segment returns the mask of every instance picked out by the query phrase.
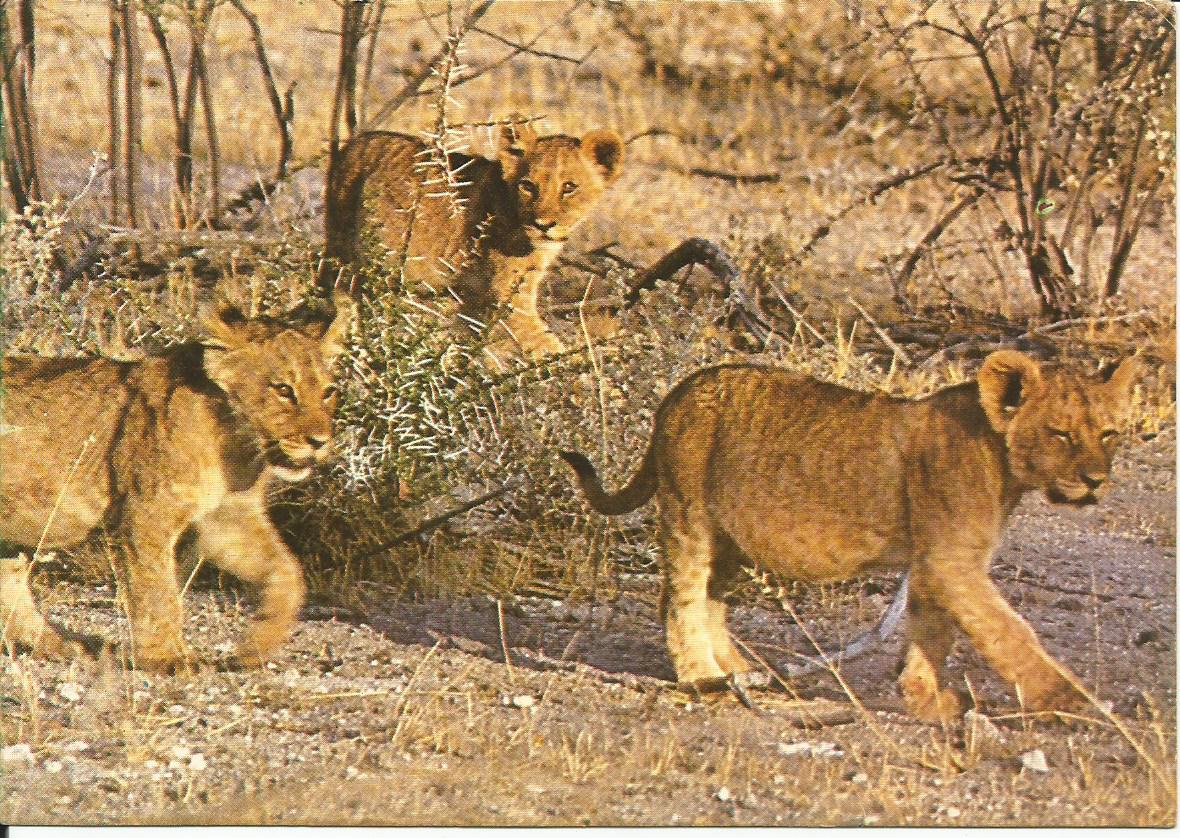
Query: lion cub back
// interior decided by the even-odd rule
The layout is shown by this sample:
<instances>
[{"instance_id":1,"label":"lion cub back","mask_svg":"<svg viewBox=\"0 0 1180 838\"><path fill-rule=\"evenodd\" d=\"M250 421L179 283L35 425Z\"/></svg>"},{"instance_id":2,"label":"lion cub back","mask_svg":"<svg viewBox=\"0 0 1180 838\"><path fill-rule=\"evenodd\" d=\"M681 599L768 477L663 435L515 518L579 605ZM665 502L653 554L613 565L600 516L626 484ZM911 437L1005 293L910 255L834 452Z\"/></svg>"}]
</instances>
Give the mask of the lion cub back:
<instances>
[{"instance_id":1,"label":"lion cub back","mask_svg":"<svg viewBox=\"0 0 1180 838\"><path fill-rule=\"evenodd\" d=\"M339 166L329 173L326 213L327 258L343 264L356 264L361 258L363 232L372 230L385 248L395 253L406 252L408 273L427 279L445 277L444 264L459 269L479 236L478 223L494 206L504 204L503 185L495 175L493 161L461 154L449 155L448 166L462 184L448 192L444 183L429 183L436 178L446 178L441 166L431 159L429 148L420 139L400 133L374 131L357 135L341 152Z\"/></svg>"}]
</instances>

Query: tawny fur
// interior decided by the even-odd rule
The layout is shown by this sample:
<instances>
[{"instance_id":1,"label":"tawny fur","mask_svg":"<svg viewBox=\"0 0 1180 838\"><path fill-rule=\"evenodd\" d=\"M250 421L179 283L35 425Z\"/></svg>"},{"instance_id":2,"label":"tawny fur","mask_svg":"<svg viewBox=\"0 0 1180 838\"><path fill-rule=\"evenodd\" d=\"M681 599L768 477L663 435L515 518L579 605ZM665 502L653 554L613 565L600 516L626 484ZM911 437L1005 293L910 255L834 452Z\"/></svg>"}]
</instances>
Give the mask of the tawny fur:
<instances>
[{"instance_id":1,"label":"tawny fur","mask_svg":"<svg viewBox=\"0 0 1180 838\"><path fill-rule=\"evenodd\" d=\"M113 538L116 571L130 620L135 665L150 671L190 667L192 658L182 636L183 618L174 552L178 540L192 529L204 558L259 590L257 618L236 654L242 665L258 665L285 640L301 606L305 589L300 568L268 518L264 493L272 479L301 480L330 454L335 393L330 370L353 312L345 297L333 319L304 312L292 322L246 319L235 309L223 307L207 318L205 342L183 345L144 360L4 358L3 466L0 470L0 541L48 548L73 545L100 531ZM47 628L21 589L25 578L12 568L0 578L8 636L47 654L63 652L61 638Z\"/></svg>"},{"instance_id":2,"label":"tawny fur","mask_svg":"<svg viewBox=\"0 0 1180 838\"><path fill-rule=\"evenodd\" d=\"M448 190L441 167L421 139L392 132L366 132L355 136L341 149L327 176L325 270L320 282L331 288L341 266L356 267L362 255L362 235L367 229L375 232L396 265L404 265L404 280L415 290L433 289L439 307L483 324L496 323L497 335L493 344L516 353L518 348L537 357L563 349L536 310L543 277L572 231L621 172L624 143L613 131L593 131L580 138L561 135L538 137L528 125L504 125L496 160L456 153L449 155L447 165L458 183Z\"/></svg>"},{"instance_id":3,"label":"tawny fur","mask_svg":"<svg viewBox=\"0 0 1180 838\"><path fill-rule=\"evenodd\" d=\"M736 365L704 369L681 382L659 406L648 452L637 475L616 495L605 493L590 462L578 453L564 453L594 509L620 515L657 496L663 546L664 585L661 601L669 649L679 681L709 685L750 668L727 634L724 596L741 564L751 560L790 579L840 580L874 568L910 568L909 645L900 684L911 713L926 719L949 719L961 713L960 698L943 684L943 667L957 626L1030 708L1072 709L1084 701L1074 678L1046 652L1027 623L1006 602L988 576L991 559L1009 515L1025 491L1040 490L1053 502L1081 505L1096 502L1106 489L1111 461L1133 374L1131 361L1123 363L1108 380L1089 380L1064 369L1044 369L1023 354L1005 351L987 357L977 380L913 401L855 391L772 368Z\"/></svg>"}]
</instances>

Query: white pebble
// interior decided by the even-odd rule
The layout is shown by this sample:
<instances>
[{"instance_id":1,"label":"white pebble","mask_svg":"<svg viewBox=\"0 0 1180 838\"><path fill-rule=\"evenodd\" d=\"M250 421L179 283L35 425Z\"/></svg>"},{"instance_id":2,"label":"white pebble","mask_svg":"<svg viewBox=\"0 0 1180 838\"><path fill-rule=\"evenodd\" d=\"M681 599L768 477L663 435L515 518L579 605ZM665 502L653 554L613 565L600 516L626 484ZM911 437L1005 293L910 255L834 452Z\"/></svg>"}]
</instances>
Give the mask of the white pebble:
<instances>
[{"instance_id":1,"label":"white pebble","mask_svg":"<svg viewBox=\"0 0 1180 838\"><path fill-rule=\"evenodd\" d=\"M809 742L794 742L792 743L778 743L777 748L780 754L787 756L809 753L811 752L811 746Z\"/></svg>"},{"instance_id":2,"label":"white pebble","mask_svg":"<svg viewBox=\"0 0 1180 838\"><path fill-rule=\"evenodd\" d=\"M731 793L728 788L723 786L716 793L716 798L722 802L728 802L732 797Z\"/></svg>"},{"instance_id":3,"label":"white pebble","mask_svg":"<svg viewBox=\"0 0 1180 838\"><path fill-rule=\"evenodd\" d=\"M958 808L951 806L946 809L946 815L951 818L957 818L961 816L961 812Z\"/></svg>"},{"instance_id":4,"label":"white pebble","mask_svg":"<svg viewBox=\"0 0 1180 838\"><path fill-rule=\"evenodd\" d=\"M174 758L178 760L187 759L192 753L191 748L185 745L176 745L171 748L171 752Z\"/></svg>"},{"instance_id":5,"label":"white pebble","mask_svg":"<svg viewBox=\"0 0 1180 838\"><path fill-rule=\"evenodd\" d=\"M63 765L60 761L52 760L44 763L43 767L46 772L52 774L58 773L63 769Z\"/></svg>"},{"instance_id":6,"label":"white pebble","mask_svg":"<svg viewBox=\"0 0 1180 838\"><path fill-rule=\"evenodd\" d=\"M58 694L65 700L71 702L76 702L80 700L82 696L82 688L78 684L71 682L67 682L59 685L57 689Z\"/></svg>"},{"instance_id":7,"label":"white pebble","mask_svg":"<svg viewBox=\"0 0 1180 838\"><path fill-rule=\"evenodd\" d=\"M512 703L515 707L524 709L534 706L536 702L534 698L530 695L520 695L512 697Z\"/></svg>"},{"instance_id":8,"label":"white pebble","mask_svg":"<svg viewBox=\"0 0 1180 838\"><path fill-rule=\"evenodd\" d=\"M190 758L188 766L191 771L202 771L206 769L207 765L207 761L203 754L199 753L195 753Z\"/></svg>"},{"instance_id":9,"label":"white pebble","mask_svg":"<svg viewBox=\"0 0 1180 838\"><path fill-rule=\"evenodd\" d=\"M31 748L28 744L20 743L0 749L0 762L16 762L23 761L31 764L33 760Z\"/></svg>"},{"instance_id":10,"label":"white pebble","mask_svg":"<svg viewBox=\"0 0 1180 838\"><path fill-rule=\"evenodd\" d=\"M1022 766L1027 769L1041 773L1048 773L1049 767L1045 754L1039 749L1035 749L1021 754L1020 759Z\"/></svg>"}]
</instances>

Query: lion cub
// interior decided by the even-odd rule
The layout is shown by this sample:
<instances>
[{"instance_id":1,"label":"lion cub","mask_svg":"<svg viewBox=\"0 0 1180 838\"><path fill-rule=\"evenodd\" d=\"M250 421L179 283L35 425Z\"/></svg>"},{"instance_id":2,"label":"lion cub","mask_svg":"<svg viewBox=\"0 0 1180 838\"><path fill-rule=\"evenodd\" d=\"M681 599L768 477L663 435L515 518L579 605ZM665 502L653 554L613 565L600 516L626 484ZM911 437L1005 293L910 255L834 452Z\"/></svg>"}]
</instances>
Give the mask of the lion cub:
<instances>
[{"instance_id":1,"label":"lion cub","mask_svg":"<svg viewBox=\"0 0 1180 838\"><path fill-rule=\"evenodd\" d=\"M340 350L353 311L345 296L333 318L302 309L283 322L265 318L248 320L235 308L223 306L206 318L204 342L181 345L144 360L4 358L3 465L0 469L0 541L47 547L75 545L100 530L116 540L115 563L130 621L135 666L146 670L169 671L190 666L190 654L182 637L183 618L174 549L181 536L193 530L204 558L260 589L256 622L236 654L242 665L258 665L285 640L301 606L305 589L300 568L267 516L265 493L271 480L301 481L330 454L336 392L329 369ZM0 573L5 637L49 655L66 650L61 637L47 626L17 587L25 583L21 572Z\"/></svg>"},{"instance_id":2,"label":"lion cub","mask_svg":"<svg viewBox=\"0 0 1180 838\"><path fill-rule=\"evenodd\" d=\"M613 131L592 131L579 139L561 134L538 137L528 124L506 124L501 129L497 160L457 153L448 154L447 166L456 183L449 188L441 166L433 162L431 149L418 138L392 132L366 132L353 137L340 152L327 177L325 266L320 282L328 289L335 283L337 267L359 262L362 232L371 228L395 259L404 259L404 276L412 287L428 286L448 312L457 306L460 317L488 325L500 315L498 344L539 357L563 349L537 312L537 301L542 279L573 230L620 174L624 150L622 139Z\"/></svg>"},{"instance_id":3,"label":"lion cub","mask_svg":"<svg viewBox=\"0 0 1180 838\"><path fill-rule=\"evenodd\" d=\"M752 560L791 579L840 580L872 568L910 568L908 653L899 684L911 713L925 719L949 719L961 714L957 695L942 685L942 668L959 627L998 673L1015 686L1027 707L1068 710L1084 702L1072 676L1043 649L1029 625L1008 605L988 576L989 564L1008 517L1024 492L1039 490L1054 504L1092 505L1106 492L1112 456L1134 373L1132 362L1124 362L1105 380L1086 380L1069 370L1044 368L1019 352L1001 351L987 357L976 380L915 401L855 391L776 369L744 365L709 367L686 378L666 397L656 413L651 441L640 470L619 493L606 494L590 462L579 453L563 452L593 508L608 516L633 511L657 494L664 556L661 607L669 648L679 682L711 685L750 668L727 634L725 594L741 562Z\"/></svg>"}]
</instances>

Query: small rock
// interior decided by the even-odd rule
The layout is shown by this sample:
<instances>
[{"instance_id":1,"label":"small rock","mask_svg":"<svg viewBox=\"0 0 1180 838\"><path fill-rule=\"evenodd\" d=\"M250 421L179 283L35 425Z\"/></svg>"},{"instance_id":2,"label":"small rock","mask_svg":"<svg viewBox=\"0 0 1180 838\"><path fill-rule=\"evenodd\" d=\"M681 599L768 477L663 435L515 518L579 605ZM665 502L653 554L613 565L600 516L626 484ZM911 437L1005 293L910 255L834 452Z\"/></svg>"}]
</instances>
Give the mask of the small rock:
<instances>
[{"instance_id":1,"label":"small rock","mask_svg":"<svg viewBox=\"0 0 1180 838\"><path fill-rule=\"evenodd\" d=\"M796 755L803 755L833 757L840 757L845 754L835 743L826 741L816 742L779 743L777 747L780 754L787 756Z\"/></svg>"},{"instance_id":2,"label":"small rock","mask_svg":"<svg viewBox=\"0 0 1180 838\"><path fill-rule=\"evenodd\" d=\"M1048 773L1049 767L1045 755L1039 748L1020 754L1020 762L1024 768L1041 773Z\"/></svg>"},{"instance_id":3,"label":"small rock","mask_svg":"<svg viewBox=\"0 0 1180 838\"><path fill-rule=\"evenodd\" d=\"M57 691L60 697L69 702L76 702L80 700L82 696L82 688L77 683L71 682L67 682L59 685Z\"/></svg>"},{"instance_id":4,"label":"small rock","mask_svg":"<svg viewBox=\"0 0 1180 838\"><path fill-rule=\"evenodd\" d=\"M1002 743L1005 737L998 727L986 716L972 709L965 713L963 718L967 730L977 741L993 743Z\"/></svg>"},{"instance_id":5,"label":"small rock","mask_svg":"<svg viewBox=\"0 0 1180 838\"><path fill-rule=\"evenodd\" d=\"M160 764L157 760L149 758L143 764L145 768L151 770L159 767Z\"/></svg>"},{"instance_id":6,"label":"small rock","mask_svg":"<svg viewBox=\"0 0 1180 838\"><path fill-rule=\"evenodd\" d=\"M187 759L192 753L191 748L185 745L176 745L171 748L171 753L175 759L180 760Z\"/></svg>"},{"instance_id":7,"label":"small rock","mask_svg":"<svg viewBox=\"0 0 1180 838\"><path fill-rule=\"evenodd\" d=\"M794 742L792 743L778 743L777 748L780 754L786 756L790 756L800 754L810 754L811 750L811 746L809 742Z\"/></svg>"},{"instance_id":8,"label":"small rock","mask_svg":"<svg viewBox=\"0 0 1180 838\"><path fill-rule=\"evenodd\" d=\"M715 797L722 802L728 802L733 798L728 788L723 786L716 792Z\"/></svg>"},{"instance_id":9,"label":"small rock","mask_svg":"<svg viewBox=\"0 0 1180 838\"><path fill-rule=\"evenodd\" d=\"M946 815L951 818L957 818L961 816L961 811L957 807L951 806L946 809Z\"/></svg>"},{"instance_id":10,"label":"small rock","mask_svg":"<svg viewBox=\"0 0 1180 838\"><path fill-rule=\"evenodd\" d=\"M519 695L512 698L512 705L518 708L525 709L535 706L536 701L532 695Z\"/></svg>"},{"instance_id":11,"label":"small rock","mask_svg":"<svg viewBox=\"0 0 1180 838\"><path fill-rule=\"evenodd\" d=\"M868 775L863 772L858 772L851 777L851 782L855 784L866 784L868 781Z\"/></svg>"},{"instance_id":12,"label":"small rock","mask_svg":"<svg viewBox=\"0 0 1180 838\"><path fill-rule=\"evenodd\" d=\"M203 754L199 753L195 753L190 757L188 766L191 771L204 771L207 767L207 761Z\"/></svg>"},{"instance_id":13,"label":"small rock","mask_svg":"<svg viewBox=\"0 0 1180 838\"><path fill-rule=\"evenodd\" d=\"M18 762L23 761L32 765L33 759L31 748L28 744L20 743L0 749L0 762Z\"/></svg>"},{"instance_id":14,"label":"small rock","mask_svg":"<svg viewBox=\"0 0 1180 838\"><path fill-rule=\"evenodd\" d=\"M60 761L52 760L44 763L43 767L46 772L52 774L58 773L63 769L63 765Z\"/></svg>"}]
</instances>

